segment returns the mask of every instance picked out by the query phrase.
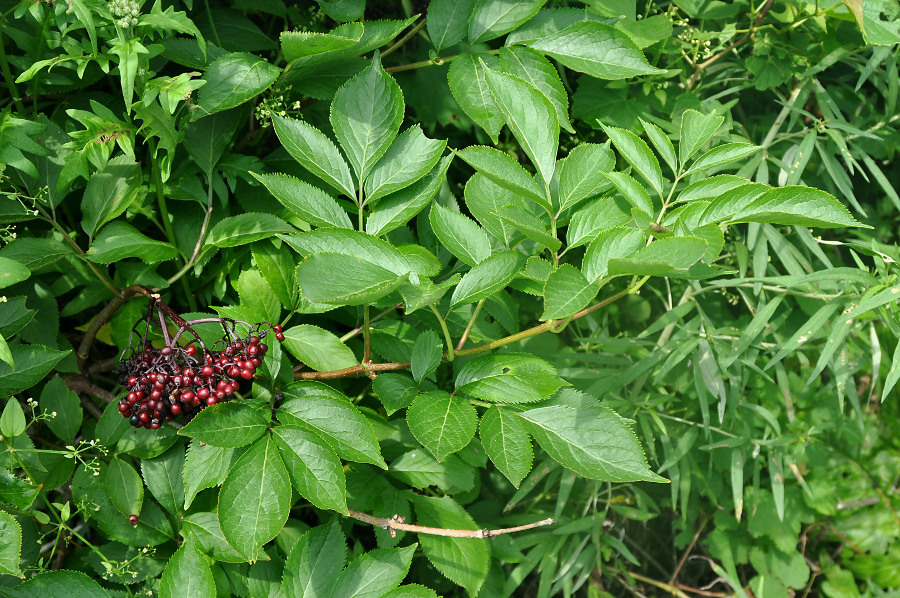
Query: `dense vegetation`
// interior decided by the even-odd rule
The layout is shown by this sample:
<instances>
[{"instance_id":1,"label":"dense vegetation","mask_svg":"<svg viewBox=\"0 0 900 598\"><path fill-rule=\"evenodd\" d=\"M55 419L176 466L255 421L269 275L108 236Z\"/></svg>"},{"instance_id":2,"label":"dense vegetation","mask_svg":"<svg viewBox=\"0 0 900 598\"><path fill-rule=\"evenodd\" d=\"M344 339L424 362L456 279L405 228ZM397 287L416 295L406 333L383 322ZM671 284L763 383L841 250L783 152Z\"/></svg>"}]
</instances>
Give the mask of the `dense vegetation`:
<instances>
[{"instance_id":1,"label":"dense vegetation","mask_svg":"<svg viewBox=\"0 0 900 598\"><path fill-rule=\"evenodd\" d=\"M799 1L439 0L428 2L236 0L227 3L114 0L1 0L0 67L0 587L0 595L309 597L548 596L890 596L900 590L900 416L896 386L900 373L898 129L900 6L896 0Z\"/></svg>"}]
</instances>

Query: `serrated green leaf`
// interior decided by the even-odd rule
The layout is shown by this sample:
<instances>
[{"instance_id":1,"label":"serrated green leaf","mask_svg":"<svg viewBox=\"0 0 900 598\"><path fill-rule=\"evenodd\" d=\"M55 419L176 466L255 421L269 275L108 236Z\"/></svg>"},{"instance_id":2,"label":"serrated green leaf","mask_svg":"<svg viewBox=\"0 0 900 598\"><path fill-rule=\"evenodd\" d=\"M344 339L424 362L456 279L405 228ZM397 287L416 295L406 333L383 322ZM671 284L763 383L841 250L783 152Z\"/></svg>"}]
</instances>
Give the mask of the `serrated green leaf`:
<instances>
[{"instance_id":1,"label":"serrated green leaf","mask_svg":"<svg viewBox=\"0 0 900 598\"><path fill-rule=\"evenodd\" d=\"M225 448L235 448L245 446L255 441L263 435L269 423L271 415L267 405L258 402L252 405L247 402L225 402L204 409L182 428L178 430L178 435L192 438L209 445Z\"/></svg>"},{"instance_id":2,"label":"serrated green leaf","mask_svg":"<svg viewBox=\"0 0 900 598\"><path fill-rule=\"evenodd\" d=\"M454 290L451 300L451 306L476 302L504 289L516 275L525 261L525 256L517 252L508 251L496 254L484 260L464 275Z\"/></svg>"},{"instance_id":3,"label":"serrated green leaf","mask_svg":"<svg viewBox=\"0 0 900 598\"><path fill-rule=\"evenodd\" d=\"M141 464L141 473L147 488L160 504L171 514L177 514L181 512L185 501L185 485L181 477L185 463L185 450L183 445L179 443L173 446L160 456L150 459L142 459Z\"/></svg>"},{"instance_id":4,"label":"serrated green leaf","mask_svg":"<svg viewBox=\"0 0 900 598\"><path fill-rule=\"evenodd\" d=\"M76 571L62 570L44 572L37 575L11 590L9 594L17 597L48 596L77 596L81 598L109 598L109 592L92 579L83 573Z\"/></svg>"},{"instance_id":5,"label":"serrated green leaf","mask_svg":"<svg viewBox=\"0 0 900 598\"><path fill-rule=\"evenodd\" d=\"M601 124L604 130L610 138L617 149L625 160L647 180L661 198L662 196L663 182L660 165L647 144L634 133L615 127L608 127Z\"/></svg>"},{"instance_id":6,"label":"serrated green leaf","mask_svg":"<svg viewBox=\"0 0 900 598\"><path fill-rule=\"evenodd\" d=\"M19 237L6 245L0 252L0 258L6 258L17 262L30 270L36 270L54 263L67 256L72 254L72 249L62 242L52 238ZM6 308L10 307L8 302Z\"/></svg>"},{"instance_id":7,"label":"serrated green leaf","mask_svg":"<svg viewBox=\"0 0 900 598\"><path fill-rule=\"evenodd\" d=\"M29 508L32 504L41 488L25 479L20 478L15 476L5 468L0 468L0 503L5 503L10 505L17 510L23 511Z\"/></svg>"},{"instance_id":8,"label":"serrated green leaf","mask_svg":"<svg viewBox=\"0 0 900 598\"><path fill-rule=\"evenodd\" d=\"M527 237L556 253L563 243L552 233L548 223L522 206L514 205L503 206L498 213L501 219L509 223Z\"/></svg>"},{"instance_id":9,"label":"serrated green leaf","mask_svg":"<svg viewBox=\"0 0 900 598\"><path fill-rule=\"evenodd\" d=\"M505 0L477 0L468 23L468 39L470 43L489 41L515 29L536 15L546 0L529 0L525 1Z\"/></svg>"},{"instance_id":10,"label":"serrated green leaf","mask_svg":"<svg viewBox=\"0 0 900 598\"><path fill-rule=\"evenodd\" d=\"M196 512L185 516L182 521L181 536L186 537L193 537L201 550L217 561L229 563L244 563L247 559L239 554L226 540L219 523L217 514L213 512Z\"/></svg>"},{"instance_id":11,"label":"serrated green leaf","mask_svg":"<svg viewBox=\"0 0 900 598\"><path fill-rule=\"evenodd\" d=\"M633 178L626 174L619 172L610 172L605 175L619 192L631 205L650 217L655 217L655 210L651 199L645 188Z\"/></svg>"},{"instance_id":12,"label":"serrated green leaf","mask_svg":"<svg viewBox=\"0 0 900 598\"><path fill-rule=\"evenodd\" d=\"M364 553L355 560L349 564L334 583L332 595L350 598L379 598L399 585L407 575L417 545L414 544L403 548L391 549L377 549Z\"/></svg>"},{"instance_id":13,"label":"serrated green leaf","mask_svg":"<svg viewBox=\"0 0 900 598\"><path fill-rule=\"evenodd\" d=\"M43 345L15 345L10 347L10 352L17 367L13 368L6 362L0 363L0 396L10 396L16 394L33 386L42 379L66 356L71 352L70 350L60 351L42 346Z\"/></svg>"},{"instance_id":14,"label":"serrated green leaf","mask_svg":"<svg viewBox=\"0 0 900 598\"><path fill-rule=\"evenodd\" d=\"M60 376L56 376L45 385L39 400L39 404L42 410L55 415L47 421L47 425L58 438L69 443L81 429L83 414L80 400L74 392L68 389Z\"/></svg>"},{"instance_id":15,"label":"serrated green leaf","mask_svg":"<svg viewBox=\"0 0 900 598\"><path fill-rule=\"evenodd\" d=\"M469 218L460 213L451 210L436 203L432 205L429 215L429 220L432 230L443 246L455 256L470 266L474 266L487 259L491 254L491 244L485 231Z\"/></svg>"},{"instance_id":16,"label":"serrated green leaf","mask_svg":"<svg viewBox=\"0 0 900 598\"><path fill-rule=\"evenodd\" d=\"M383 70L377 53L370 67L352 78L337 91L331 107L330 120L336 136L346 153L359 181L364 182L373 166L385 153L396 136L403 118L404 105L402 93L395 80Z\"/></svg>"},{"instance_id":17,"label":"serrated green leaf","mask_svg":"<svg viewBox=\"0 0 900 598\"><path fill-rule=\"evenodd\" d=\"M608 275L610 260L631 255L643 247L646 241L645 236L641 230L620 226L601 230L587 248L583 261L582 270L587 280L593 283Z\"/></svg>"},{"instance_id":18,"label":"serrated green leaf","mask_svg":"<svg viewBox=\"0 0 900 598\"><path fill-rule=\"evenodd\" d=\"M351 350L334 334L317 326L303 324L284 331L285 340L284 345L295 357L316 371L336 370L357 365L358 361Z\"/></svg>"},{"instance_id":19,"label":"serrated green leaf","mask_svg":"<svg viewBox=\"0 0 900 598\"><path fill-rule=\"evenodd\" d=\"M231 111L220 112L191 123L186 126L183 144L189 155L207 176L211 177L217 164L238 128L246 121L242 110L229 110Z\"/></svg>"},{"instance_id":20,"label":"serrated green leaf","mask_svg":"<svg viewBox=\"0 0 900 598\"><path fill-rule=\"evenodd\" d=\"M286 151L307 170L350 198L355 198L355 186L348 165L333 142L319 130L303 121L273 115L274 130Z\"/></svg>"},{"instance_id":21,"label":"serrated green leaf","mask_svg":"<svg viewBox=\"0 0 900 598\"><path fill-rule=\"evenodd\" d=\"M509 248L517 234L514 226L497 215L501 209L507 205L525 205L527 200L515 192L498 185L481 173L475 173L466 184L464 192L466 206L471 214L475 217L485 230L501 242L504 247Z\"/></svg>"},{"instance_id":22,"label":"serrated green leaf","mask_svg":"<svg viewBox=\"0 0 900 598\"><path fill-rule=\"evenodd\" d=\"M353 30L343 29L341 35L308 31L285 31L280 34L280 43L285 60L289 62L309 56L345 49L359 42L363 35L364 28L362 23L352 23L358 26Z\"/></svg>"},{"instance_id":23,"label":"serrated green leaf","mask_svg":"<svg viewBox=\"0 0 900 598\"><path fill-rule=\"evenodd\" d=\"M627 224L633 221L632 215L621 208L613 198L607 197L594 200L574 213L569 223L566 233L566 238L569 249L590 243L602 230Z\"/></svg>"},{"instance_id":24,"label":"serrated green leaf","mask_svg":"<svg viewBox=\"0 0 900 598\"><path fill-rule=\"evenodd\" d=\"M732 175L717 175L696 181L681 191L672 203L677 203L709 200L713 200L727 192L742 186L746 185L750 182L744 178Z\"/></svg>"},{"instance_id":25,"label":"serrated green leaf","mask_svg":"<svg viewBox=\"0 0 900 598\"><path fill-rule=\"evenodd\" d=\"M322 253L308 256L297 268L296 275L303 297L311 302L342 305L362 305L371 303L393 291L406 281L407 276L400 276L384 268L366 260L352 256L333 253ZM342 274L339 278L334 275L337 271Z\"/></svg>"},{"instance_id":26,"label":"serrated green leaf","mask_svg":"<svg viewBox=\"0 0 900 598\"><path fill-rule=\"evenodd\" d=\"M853 227L869 228L855 220L847 209L832 195L817 189L796 186L770 189L752 201L748 206L738 211L729 219L733 222L756 222L794 225L824 228Z\"/></svg>"},{"instance_id":27,"label":"serrated green leaf","mask_svg":"<svg viewBox=\"0 0 900 598\"><path fill-rule=\"evenodd\" d=\"M557 164L559 181L558 186L559 208L560 212L575 206L582 200L593 195L606 180L604 174L610 171L615 165L615 157L609 147L608 143L602 145L585 143L577 146L570 151L569 155Z\"/></svg>"},{"instance_id":28,"label":"serrated green leaf","mask_svg":"<svg viewBox=\"0 0 900 598\"><path fill-rule=\"evenodd\" d=\"M568 264L563 264L560 268L552 273L545 284L544 293L545 304L543 313L540 318L542 321L552 319L564 318L572 315L585 307L597 294L599 287L589 282L577 268Z\"/></svg>"},{"instance_id":29,"label":"serrated green leaf","mask_svg":"<svg viewBox=\"0 0 900 598\"><path fill-rule=\"evenodd\" d=\"M138 197L141 187L142 175L140 166L126 155L120 155L108 161L104 169L93 174L85 187L81 204L82 218L82 229L91 239L103 225L120 215Z\"/></svg>"},{"instance_id":30,"label":"serrated green leaf","mask_svg":"<svg viewBox=\"0 0 900 598\"><path fill-rule=\"evenodd\" d=\"M345 229L322 229L301 234L280 237L302 256L329 253L341 254L358 258L388 270L399 276L410 274L415 282L412 265L400 251L390 243L363 232Z\"/></svg>"},{"instance_id":31,"label":"serrated green leaf","mask_svg":"<svg viewBox=\"0 0 900 598\"><path fill-rule=\"evenodd\" d=\"M289 597L330 598L336 580L344 566L347 556L346 542L338 521L334 520L330 524L318 526L307 531L291 551L285 563L283 585Z\"/></svg>"},{"instance_id":32,"label":"serrated green leaf","mask_svg":"<svg viewBox=\"0 0 900 598\"><path fill-rule=\"evenodd\" d=\"M110 460L104 472L104 477L107 490L111 502L121 514L127 518L131 515L139 515L143 504L144 493L142 479L132 465L126 460L115 457Z\"/></svg>"},{"instance_id":33,"label":"serrated green leaf","mask_svg":"<svg viewBox=\"0 0 900 598\"><path fill-rule=\"evenodd\" d=\"M276 412L281 423L298 426L312 431L320 436L333 447L340 456L346 460L376 465L382 468L387 468L381 455L379 445L371 425L346 396L324 384L312 382L298 382L287 385L283 390L285 400Z\"/></svg>"},{"instance_id":34,"label":"serrated green leaf","mask_svg":"<svg viewBox=\"0 0 900 598\"><path fill-rule=\"evenodd\" d=\"M668 481L653 473L649 468L637 437L615 412L600 406L574 408L560 405L540 408L516 413L525 423L530 433L541 446L554 460L579 474L592 479L621 482L630 481L642 481L663 482Z\"/></svg>"},{"instance_id":35,"label":"serrated green leaf","mask_svg":"<svg viewBox=\"0 0 900 598\"><path fill-rule=\"evenodd\" d=\"M87 259L96 263L107 264L127 258L139 257L144 263L154 263L173 259L179 255L176 247L169 243L152 239L144 235L131 225L122 221L114 221L105 226L97 236L86 254Z\"/></svg>"},{"instance_id":36,"label":"serrated green leaf","mask_svg":"<svg viewBox=\"0 0 900 598\"><path fill-rule=\"evenodd\" d=\"M17 398L12 396L7 399L6 404L0 417L0 432L4 437L15 438L23 434L26 429L26 420L24 412Z\"/></svg>"},{"instance_id":37,"label":"serrated green leaf","mask_svg":"<svg viewBox=\"0 0 900 598\"><path fill-rule=\"evenodd\" d=\"M479 435L486 454L502 474L517 488L532 468L533 452L530 438L522 422L507 410L495 405L491 407L482 415L479 428Z\"/></svg>"},{"instance_id":38,"label":"serrated green leaf","mask_svg":"<svg viewBox=\"0 0 900 598\"><path fill-rule=\"evenodd\" d=\"M551 103L555 109L559 125L568 131L574 133L568 114L568 96L556 69L548 60L535 50L523 46L501 47L499 57L502 70L506 73L517 77L527 82L543 94Z\"/></svg>"},{"instance_id":39,"label":"serrated green leaf","mask_svg":"<svg viewBox=\"0 0 900 598\"><path fill-rule=\"evenodd\" d=\"M442 361L443 355L443 343L437 333L431 330L426 330L418 336L412 348L411 365L411 372L417 383L421 383L422 379L428 376L435 371Z\"/></svg>"},{"instance_id":40,"label":"serrated green leaf","mask_svg":"<svg viewBox=\"0 0 900 598\"><path fill-rule=\"evenodd\" d=\"M207 83L199 90L199 106L205 113L210 114L230 109L240 105L268 89L278 77L282 69L253 54L243 52L227 54L213 61L205 71L204 78Z\"/></svg>"},{"instance_id":41,"label":"serrated green leaf","mask_svg":"<svg viewBox=\"0 0 900 598\"><path fill-rule=\"evenodd\" d=\"M714 114L704 114L692 109L688 109L682 115L682 120L680 129L679 146L680 163L684 164L709 140L724 121L724 117Z\"/></svg>"},{"instance_id":42,"label":"serrated green leaf","mask_svg":"<svg viewBox=\"0 0 900 598\"><path fill-rule=\"evenodd\" d=\"M313 225L323 227L354 228L346 212L341 208L336 199L314 186L288 175L279 173L267 174L259 174L251 172L250 174L267 188L278 201L296 215Z\"/></svg>"},{"instance_id":43,"label":"serrated green leaf","mask_svg":"<svg viewBox=\"0 0 900 598\"><path fill-rule=\"evenodd\" d=\"M474 54L464 53L451 62L448 72L448 83L453 96L466 115L486 132L493 142L497 144L499 133L505 121L488 88L485 79L485 63L489 68L499 67L499 61L495 56L484 54Z\"/></svg>"},{"instance_id":44,"label":"serrated green leaf","mask_svg":"<svg viewBox=\"0 0 900 598\"><path fill-rule=\"evenodd\" d=\"M188 509L199 491L219 485L223 482L236 457L236 451L232 448L222 448L204 444L197 440L192 440L186 455L182 476L185 494L184 509Z\"/></svg>"},{"instance_id":45,"label":"serrated green leaf","mask_svg":"<svg viewBox=\"0 0 900 598\"><path fill-rule=\"evenodd\" d=\"M564 65L578 72L582 72L599 79L617 80L640 75L656 74L664 71L649 65L643 54L634 42L624 33L608 25L594 21L581 21L568 26L562 30L528 43L534 49L557 60Z\"/></svg>"},{"instance_id":46,"label":"serrated green leaf","mask_svg":"<svg viewBox=\"0 0 900 598\"><path fill-rule=\"evenodd\" d=\"M388 592L387 594L384 594L383 598L437 598L437 594L431 589L424 586L412 584L406 584Z\"/></svg>"},{"instance_id":47,"label":"serrated green leaf","mask_svg":"<svg viewBox=\"0 0 900 598\"><path fill-rule=\"evenodd\" d=\"M428 559L445 577L462 586L473 596L477 595L487 576L490 564L490 547L485 539L454 538L422 534L419 538L423 551ZM417 524L440 528L477 530L479 527L469 514L451 498L447 496L439 498L416 495L413 499Z\"/></svg>"},{"instance_id":48,"label":"serrated green leaf","mask_svg":"<svg viewBox=\"0 0 900 598\"><path fill-rule=\"evenodd\" d=\"M19 564L21 554L22 538L22 533L21 528L14 518L8 513L4 511L0 511L0 537L4 537L4 541L0 547L0 574L24 577L21 571Z\"/></svg>"},{"instance_id":49,"label":"serrated green leaf","mask_svg":"<svg viewBox=\"0 0 900 598\"><path fill-rule=\"evenodd\" d=\"M15 362L8 344L4 336L0 333L0 360L6 363L13 368L15 368Z\"/></svg>"},{"instance_id":50,"label":"serrated green leaf","mask_svg":"<svg viewBox=\"0 0 900 598\"><path fill-rule=\"evenodd\" d=\"M485 66L485 78L490 92L507 125L524 151L528 155L545 184L548 187L555 171L559 137L559 125L553 105L539 90L520 78L492 70Z\"/></svg>"},{"instance_id":51,"label":"serrated green leaf","mask_svg":"<svg viewBox=\"0 0 900 598\"><path fill-rule=\"evenodd\" d=\"M674 174L676 174L678 169L678 161L676 157L674 146L668 136L663 132L661 128L638 117L638 119L643 127L651 143L656 150L663 158Z\"/></svg>"},{"instance_id":52,"label":"serrated green leaf","mask_svg":"<svg viewBox=\"0 0 900 598\"><path fill-rule=\"evenodd\" d=\"M430 172L438 162L446 145L446 141L430 139L423 134L419 125L414 125L398 136L391 144L386 152L373 167L365 184L367 202L383 197L409 186Z\"/></svg>"},{"instance_id":53,"label":"serrated green leaf","mask_svg":"<svg viewBox=\"0 0 900 598\"><path fill-rule=\"evenodd\" d=\"M275 537L282 528L289 514L291 494L289 477L272 438L267 435L256 441L237 461L223 483L219 496L218 517L223 534L230 544L249 561L257 560L260 547Z\"/></svg>"},{"instance_id":54,"label":"serrated green leaf","mask_svg":"<svg viewBox=\"0 0 900 598\"><path fill-rule=\"evenodd\" d=\"M727 143L712 149L702 155L693 162L690 167L685 173L697 172L729 164L756 152L762 147L746 143Z\"/></svg>"},{"instance_id":55,"label":"serrated green leaf","mask_svg":"<svg viewBox=\"0 0 900 598\"><path fill-rule=\"evenodd\" d=\"M610 277L629 274L645 276L666 275L676 271L684 271L703 258L707 251L708 245L706 241L697 237L670 237L657 240L642 248L627 257L611 258L608 263Z\"/></svg>"},{"instance_id":56,"label":"serrated green leaf","mask_svg":"<svg viewBox=\"0 0 900 598\"><path fill-rule=\"evenodd\" d=\"M477 415L474 407L464 400L443 391L431 391L415 397L407 412L407 420L410 430L419 442L434 455L438 462L443 462L449 454L457 452L467 446L474 436L477 425Z\"/></svg>"},{"instance_id":57,"label":"serrated green leaf","mask_svg":"<svg viewBox=\"0 0 900 598\"><path fill-rule=\"evenodd\" d=\"M280 233L284 234L296 232L296 229L274 215L263 213L245 213L235 216L227 217L221 220L210 230L206 239L206 244L219 247L235 247L268 238Z\"/></svg>"},{"instance_id":58,"label":"serrated green leaf","mask_svg":"<svg viewBox=\"0 0 900 598\"><path fill-rule=\"evenodd\" d=\"M389 473L396 479L415 488L423 489L429 486L436 486L448 492L463 492L473 489L475 482L475 469L463 461L456 455L449 455L443 463L438 463L428 451L420 449L415 449L400 456L390 463Z\"/></svg>"},{"instance_id":59,"label":"serrated green leaf","mask_svg":"<svg viewBox=\"0 0 900 598\"><path fill-rule=\"evenodd\" d=\"M767 185L756 183L747 183L723 192L712 201L700 217L698 224L718 223L729 220L733 215L744 210L758 198L772 188Z\"/></svg>"},{"instance_id":60,"label":"serrated green leaf","mask_svg":"<svg viewBox=\"0 0 900 598\"><path fill-rule=\"evenodd\" d=\"M427 19L427 31L436 51L440 52L443 48L451 47L461 41L466 35L469 21L476 0L433 0L428 6L426 15Z\"/></svg>"},{"instance_id":61,"label":"serrated green leaf","mask_svg":"<svg viewBox=\"0 0 900 598\"><path fill-rule=\"evenodd\" d=\"M549 212L553 211L552 206L540 189L538 185L522 166L509 155L494 148L483 146L470 146L455 153L479 172L498 185L513 192L524 196L536 202Z\"/></svg>"},{"instance_id":62,"label":"serrated green leaf","mask_svg":"<svg viewBox=\"0 0 900 598\"><path fill-rule=\"evenodd\" d=\"M274 437L292 483L297 492L318 508L334 510L347 515L346 494L346 481L340 460L332 447L312 432L296 426L282 425L273 429Z\"/></svg>"},{"instance_id":63,"label":"serrated green leaf","mask_svg":"<svg viewBox=\"0 0 900 598\"><path fill-rule=\"evenodd\" d=\"M457 390L483 400L499 403L515 404L535 402L549 398L559 388L568 384L559 377L555 369L545 361L526 353L503 353L501 354L479 356L464 365L457 375L455 385Z\"/></svg>"},{"instance_id":64,"label":"serrated green leaf","mask_svg":"<svg viewBox=\"0 0 900 598\"><path fill-rule=\"evenodd\" d=\"M418 392L418 386L414 380L402 374L390 373L379 374L373 384L373 390L378 398L384 406L386 411L389 416L401 409L408 407L416 396Z\"/></svg>"},{"instance_id":65,"label":"serrated green leaf","mask_svg":"<svg viewBox=\"0 0 900 598\"><path fill-rule=\"evenodd\" d=\"M193 536L188 538L170 559L161 577L159 589L159 598L175 598L181 596L211 596L216 594L216 586L210 564L206 556L202 554L198 545Z\"/></svg>"},{"instance_id":66,"label":"serrated green leaf","mask_svg":"<svg viewBox=\"0 0 900 598\"><path fill-rule=\"evenodd\" d=\"M421 179L410 186L395 192L374 202L371 207L372 211L366 220L366 232L375 236L381 236L395 229L405 225L428 204L440 189L452 159L454 155L447 155L434 168Z\"/></svg>"},{"instance_id":67,"label":"serrated green leaf","mask_svg":"<svg viewBox=\"0 0 900 598\"><path fill-rule=\"evenodd\" d=\"M25 266L17 261L0 256L0 289L13 285L28 279L31 275L31 271Z\"/></svg>"}]
</instances>

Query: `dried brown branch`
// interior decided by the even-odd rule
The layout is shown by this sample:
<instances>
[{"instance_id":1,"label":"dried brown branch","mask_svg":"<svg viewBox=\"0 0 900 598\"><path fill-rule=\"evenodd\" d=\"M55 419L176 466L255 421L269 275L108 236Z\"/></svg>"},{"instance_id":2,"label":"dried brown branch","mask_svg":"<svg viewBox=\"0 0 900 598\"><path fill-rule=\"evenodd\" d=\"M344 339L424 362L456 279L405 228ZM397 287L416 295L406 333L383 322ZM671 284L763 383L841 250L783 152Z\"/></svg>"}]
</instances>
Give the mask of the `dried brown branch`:
<instances>
[{"instance_id":1,"label":"dried brown branch","mask_svg":"<svg viewBox=\"0 0 900 598\"><path fill-rule=\"evenodd\" d=\"M149 288L139 285L135 285L122 290L119 296L115 297L92 321L81 342L76 353L78 369L83 371L85 363L89 355L90 349L100 328L109 321L115 312L119 309L129 300L138 295L149 297L154 293Z\"/></svg>"},{"instance_id":2,"label":"dried brown branch","mask_svg":"<svg viewBox=\"0 0 900 598\"><path fill-rule=\"evenodd\" d=\"M391 537L395 537L397 531L406 531L424 534L462 538L482 539L495 537L499 535L517 532L553 524L554 520L549 518L528 524L514 527L491 530L489 529L469 530L438 528L408 524L403 517L396 515L390 518L383 518L377 517L353 510L349 510L350 517L386 530L390 533Z\"/></svg>"}]
</instances>

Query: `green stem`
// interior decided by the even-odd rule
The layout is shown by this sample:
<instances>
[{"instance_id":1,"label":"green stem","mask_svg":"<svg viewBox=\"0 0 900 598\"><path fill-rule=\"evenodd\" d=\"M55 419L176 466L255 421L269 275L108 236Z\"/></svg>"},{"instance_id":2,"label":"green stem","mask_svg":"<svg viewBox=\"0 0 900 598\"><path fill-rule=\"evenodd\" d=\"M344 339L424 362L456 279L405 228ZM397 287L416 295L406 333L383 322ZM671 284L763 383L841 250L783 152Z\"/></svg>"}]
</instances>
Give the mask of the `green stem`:
<instances>
[{"instance_id":1,"label":"green stem","mask_svg":"<svg viewBox=\"0 0 900 598\"><path fill-rule=\"evenodd\" d=\"M181 278L193 267L201 252L205 238L213 207L213 192L212 173L208 178L208 187L207 210L196 245L190 258L181 270L167 280L170 285ZM192 294L188 294L189 298Z\"/></svg>"},{"instance_id":2,"label":"green stem","mask_svg":"<svg viewBox=\"0 0 900 598\"><path fill-rule=\"evenodd\" d=\"M394 44L385 50L380 56L383 58L396 51L411 39L426 26L426 19L422 19L418 24L403 37Z\"/></svg>"},{"instance_id":3,"label":"green stem","mask_svg":"<svg viewBox=\"0 0 900 598\"><path fill-rule=\"evenodd\" d=\"M364 321L363 325L364 349L363 364L368 364L371 360L371 348L370 325L370 319L369 306L365 305L363 308L363 317Z\"/></svg>"},{"instance_id":4,"label":"green stem","mask_svg":"<svg viewBox=\"0 0 900 598\"><path fill-rule=\"evenodd\" d=\"M0 29L0 69L12 96L12 99L19 113L24 114L25 108L16 86L15 81L10 70L5 52L5 41L3 36L2 29Z\"/></svg>"},{"instance_id":5,"label":"green stem","mask_svg":"<svg viewBox=\"0 0 900 598\"><path fill-rule=\"evenodd\" d=\"M459 342L456 347L456 350L460 350L462 349L477 318L484 304L486 299L481 299L477 304L464 332Z\"/></svg>"},{"instance_id":6,"label":"green stem","mask_svg":"<svg viewBox=\"0 0 900 598\"><path fill-rule=\"evenodd\" d=\"M453 361L455 357L451 335L450 334L445 320L437 309L433 304L429 304L429 307L438 319L444 335L447 348L447 352L446 357L448 361Z\"/></svg>"},{"instance_id":7,"label":"green stem","mask_svg":"<svg viewBox=\"0 0 900 598\"><path fill-rule=\"evenodd\" d=\"M216 44L221 47L222 45L219 38L210 7L208 0L204 0L204 4L206 9L207 16Z\"/></svg>"}]
</instances>

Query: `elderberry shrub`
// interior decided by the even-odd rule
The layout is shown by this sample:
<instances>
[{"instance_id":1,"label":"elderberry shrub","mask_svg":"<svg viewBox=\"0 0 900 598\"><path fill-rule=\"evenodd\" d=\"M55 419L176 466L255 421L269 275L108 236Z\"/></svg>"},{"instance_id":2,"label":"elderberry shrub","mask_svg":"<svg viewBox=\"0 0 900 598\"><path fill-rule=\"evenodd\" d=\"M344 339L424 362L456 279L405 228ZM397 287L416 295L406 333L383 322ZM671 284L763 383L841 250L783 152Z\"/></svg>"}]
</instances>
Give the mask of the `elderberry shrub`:
<instances>
[{"instance_id":1,"label":"elderberry shrub","mask_svg":"<svg viewBox=\"0 0 900 598\"><path fill-rule=\"evenodd\" d=\"M180 415L188 420L203 408L231 399L243 380L252 380L268 350L263 340L271 330L278 341L284 341L281 325L266 323L251 324L225 318L207 318L188 322L176 314L156 297L151 297L149 314L137 322L136 327L146 321L147 327L129 357L121 360L117 372L127 393L119 402L119 411L135 427L156 428ZM226 334L208 349L191 326L195 324L212 322L221 323ZM153 347L147 337L151 322L160 323L166 344L160 348ZM177 334L171 335L166 324L170 319L178 328ZM246 326L248 332L242 337L236 333L238 325ZM194 338L186 343L177 343L187 332Z\"/></svg>"}]
</instances>

